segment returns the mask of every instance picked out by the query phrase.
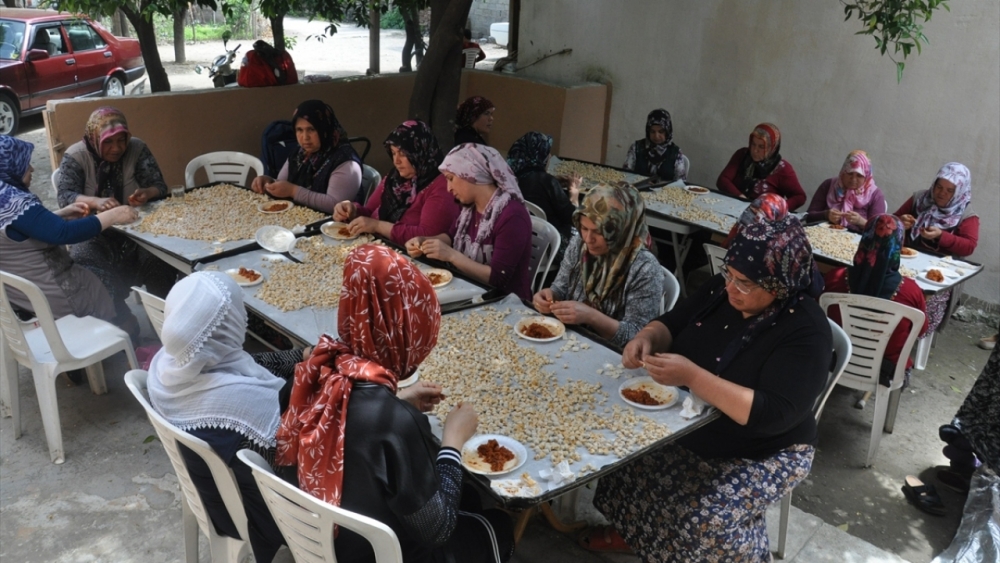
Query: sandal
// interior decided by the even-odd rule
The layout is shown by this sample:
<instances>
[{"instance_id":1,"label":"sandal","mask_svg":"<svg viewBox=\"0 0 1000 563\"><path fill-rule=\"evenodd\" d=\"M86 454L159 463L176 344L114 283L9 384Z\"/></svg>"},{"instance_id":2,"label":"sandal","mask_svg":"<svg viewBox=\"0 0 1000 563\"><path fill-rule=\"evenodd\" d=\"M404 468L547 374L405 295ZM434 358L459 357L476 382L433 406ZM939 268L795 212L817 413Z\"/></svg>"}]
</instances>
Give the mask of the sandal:
<instances>
[{"instance_id":1,"label":"sandal","mask_svg":"<svg viewBox=\"0 0 1000 563\"><path fill-rule=\"evenodd\" d=\"M905 483L902 489L906 498L920 510L929 514L937 516L941 516L945 514L945 507L933 485L926 485L918 478L912 475L905 478Z\"/></svg>"},{"instance_id":2,"label":"sandal","mask_svg":"<svg viewBox=\"0 0 1000 563\"><path fill-rule=\"evenodd\" d=\"M597 552L633 553L633 551L612 525L588 528L578 537L578 544L586 550Z\"/></svg>"}]
</instances>

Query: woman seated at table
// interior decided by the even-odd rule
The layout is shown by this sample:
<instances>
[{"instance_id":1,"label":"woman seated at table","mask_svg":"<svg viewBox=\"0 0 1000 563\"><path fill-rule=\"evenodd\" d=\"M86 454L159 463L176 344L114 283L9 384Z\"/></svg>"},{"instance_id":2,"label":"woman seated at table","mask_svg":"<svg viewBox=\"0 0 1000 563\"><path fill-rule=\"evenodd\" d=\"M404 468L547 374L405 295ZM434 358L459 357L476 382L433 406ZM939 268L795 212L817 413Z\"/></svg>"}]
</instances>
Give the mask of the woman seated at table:
<instances>
[{"instance_id":1,"label":"woman seated at table","mask_svg":"<svg viewBox=\"0 0 1000 563\"><path fill-rule=\"evenodd\" d=\"M748 147L737 150L719 176L716 185L719 190L742 199L752 200L765 193L776 193L787 199L789 211L793 211L806 202L806 196L790 163L781 158L780 152L781 138L779 129L771 123L763 123L758 125L750 135Z\"/></svg>"},{"instance_id":2,"label":"woman seated at table","mask_svg":"<svg viewBox=\"0 0 1000 563\"><path fill-rule=\"evenodd\" d=\"M446 232L460 213L460 208L447 189L447 181L438 169L443 157L433 133L425 123L411 120L403 123L390 134L383 145L393 161L394 169L385 177L363 206L350 201L341 201L334 210L333 217L335 221L350 222L351 234L374 233L385 237L400 245L417 236L431 236Z\"/></svg>"},{"instance_id":3,"label":"woman seated at table","mask_svg":"<svg viewBox=\"0 0 1000 563\"><path fill-rule=\"evenodd\" d=\"M707 561L727 553L746 561L770 561L764 514L768 506L778 501L810 472L817 432L812 407L826 383L832 352L832 339L828 321L816 302L804 294L811 281L813 255L804 231L796 218L788 217L775 222L763 221L741 228L726 255L724 274L714 277L671 311L650 323L624 348L623 365L627 368L644 367L658 383L685 387L721 412L719 418L668 446L651 453L601 479L593 504L611 521L621 538L612 530L593 530L583 541L591 549L632 549L645 561Z\"/></svg>"},{"instance_id":4,"label":"woman seated at table","mask_svg":"<svg viewBox=\"0 0 1000 563\"><path fill-rule=\"evenodd\" d=\"M973 254L977 246L979 233L979 217L968 208L971 201L971 176L968 167L956 162L944 164L939 171L930 189L918 191L896 211L895 215L901 219L906 230L905 245L918 250L961 258ZM929 324L927 332L932 334L942 322L952 295L952 289L947 289L927 298L926 307Z\"/></svg>"},{"instance_id":5,"label":"woman seated at table","mask_svg":"<svg viewBox=\"0 0 1000 563\"><path fill-rule=\"evenodd\" d=\"M446 234L429 237L415 237L406 243L407 252L414 257L424 255L432 259L450 263L463 273L478 281L526 299L531 299L531 281L530 270L532 228L531 221L512 171L500 154L488 146L469 143L454 147L445 158L440 168L448 183L448 190L463 207L459 217Z\"/></svg>"},{"instance_id":6,"label":"woman seated at table","mask_svg":"<svg viewBox=\"0 0 1000 563\"><path fill-rule=\"evenodd\" d=\"M292 120L299 148L286 162L275 179L265 175L257 176L251 184L251 189L258 193L266 193L277 198L291 198L297 203L327 213L332 213L337 203L346 200L354 200L360 189L362 178L361 160L349 142L347 133L337 119L332 108L321 100L309 100L297 106Z\"/></svg>"},{"instance_id":7,"label":"woman seated at table","mask_svg":"<svg viewBox=\"0 0 1000 563\"><path fill-rule=\"evenodd\" d=\"M545 213L547 221L553 225L559 233L562 243L555 259L561 263L564 250L572 234L573 215L579 205L579 188L582 178L578 176L569 179L568 190L563 188L558 179L546 171L552 145L552 138L545 134L532 131L519 138L511 147L508 153L507 161L516 177L518 185L525 200L535 204Z\"/></svg>"},{"instance_id":8,"label":"woman seated at table","mask_svg":"<svg viewBox=\"0 0 1000 563\"><path fill-rule=\"evenodd\" d=\"M33 170L30 161L34 146L30 143L8 136L0 136L0 270L25 278L37 285L45 296L56 319L69 315L90 316L115 323L134 332L131 336L137 336L138 325L131 326L134 317L119 318L110 295L99 279L92 272L74 263L64 245L79 243L97 236L109 226L130 223L138 218L137 212L129 206L118 206L92 215L84 202L73 203L54 212L48 211L38 197L29 191ZM27 312L33 311L31 304L20 291L7 287L8 296L13 305Z\"/></svg>"},{"instance_id":9,"label":"woman seated at table","mask_svg":"<svg viewBox=\"0 0 1000 563\"><path fill-rule=\"evenodd\" d=\"M125 116L115 108L103 107L94 111L88 119L83 140L70 146L61 161L57 192L59 205L64 207L74 203L84 203L93 212L104 211L126 203L135 208L152 199L167 195L167 187L156 161L146 145L130 133ZM134 285L145 285L147 290L156 295L165 296L176 278L176 270L143 249L127 236L114 230L107 230L98 236L72 246L70 253L75 262L91 271L103 282L115 305L119 318L128 319L131 313L124 301Z\"/></svg>"},{"instance_id":10,"label":"woman seated at table","mask_svg":"<svg viewBox=\"0 0 1000 563\"><path fill-rule=\"evenodd\" d=\"M872 217L863 232L851 267L830 270L825 276L826 292L847 293L870 296L893 301L921 311L925 311L925 299L922 291L915 281L900 274L900 256L905 230L901 221L893 215L883 214ZM883 357L880 381L888 387L900 357L900 353L911 328L911 321L903 319L892 335ZM843 324L838 306L828 311L829 317L839 324ZM913 361L907 357L906 378L908 383ZM928 326L926 317L920 335L926 331Z\"/></svg>"},{"instance_id":11,"label":"woman seated at table","mask_svg":"<svg viewBox=\"0 0 1000 563\"><path fill-rule=\"evenodd\" d=\"M489 134L492 127L495 107L491 101L481 96L472 96L459 105L456 116L455 144L473 143L485 145L489 143L483 137Z\"/></svg>"},{"instance_id":12,"label":"woman seated at table","mask_svg":"<svg viewBox=\"0 0 1000 563\"><path fill-rule=\"evenodd\" d=\"M874 182L871 162L864 151L856 150L851 152L845 160L838 176L825 180L819 187L813 197L806 216L807 221L811 222L824 220L835 225L841 225L852 231L860 232L864 229L868 219L887 212L887 208L884 195Z\"/></svg>"},{"instance_id":13,"label":"woman seated at table","mask_svg":"<svg viewBox=\"0 0 1000 563\"><path fill-rule=\"evenodd\" d=\"M665 109L655 109L647 115L645 138L635 141L629 148L623 168L644 176L655 177L662 181L687 180L687 171L681 150L673 141L673 132L671 116Z\"/></svg>"},{"instance_id":14,"label":"woman seated at table","mask_svg":"<svg viewBox=\"0 0 1000 563\"><path fill-rule=\"evenodd\" d=\"M430 282L410 260L383 246L365 244L349 254L344 267L344 285L338 310L338 338L323 335L308 360L298 365L288 410L283 414L277 436L279 465L297 464L299 485L307 492L327 502L378 520L394 529L406 561L450 561L476 563L507 561L514 551L511 519L499 510L482 511L475 490L463 495L460 449L475 433L479 419L472 405L460 403L447 415L439 447L424 414L442 399L441 386L421 380L406 389L417 389L407 401L397 395L398 381L410 377L435 346L441 319L437 298ZM343 563L374 562L369 542L342 527L335 543L337 560Z\"/></svg>"},{"instance_id":15,"label":"woman seated at table","mask_svg":"<svg viewBox=\"0 0 1000 563\"><path fill-rule=\"evenodd\" d=\"M566 324L583 324L617 346L622 347L635 336L642 327L659 314L663 293L663 271L655 256L645 247L647 229L644 218L644 203L637 189L623 183L615 187L599 185L586 196L582 208L574 214L574 223L579 231L571 240L552 286L535 293L532 304L541 313L552 314Z\"/></svg>"}]
</instances>

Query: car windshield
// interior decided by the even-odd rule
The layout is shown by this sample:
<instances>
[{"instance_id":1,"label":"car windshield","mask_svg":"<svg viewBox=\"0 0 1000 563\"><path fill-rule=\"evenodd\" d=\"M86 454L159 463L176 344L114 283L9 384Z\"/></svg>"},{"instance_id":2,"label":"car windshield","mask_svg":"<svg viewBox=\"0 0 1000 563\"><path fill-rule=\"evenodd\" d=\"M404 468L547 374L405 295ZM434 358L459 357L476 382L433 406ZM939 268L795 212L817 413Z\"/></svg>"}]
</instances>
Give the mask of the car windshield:
<instances>
[{"instance_id":1,"label":"car windshield","mask_svg":"<svg viewBox=\"0 0 1000 563\"><path fill-rule=\"evenodd\" d=\"M21 57L21 52L26 25L22 22L9 20L0 20L0 60L19 60Z\"/></svg>"}]
</instances>

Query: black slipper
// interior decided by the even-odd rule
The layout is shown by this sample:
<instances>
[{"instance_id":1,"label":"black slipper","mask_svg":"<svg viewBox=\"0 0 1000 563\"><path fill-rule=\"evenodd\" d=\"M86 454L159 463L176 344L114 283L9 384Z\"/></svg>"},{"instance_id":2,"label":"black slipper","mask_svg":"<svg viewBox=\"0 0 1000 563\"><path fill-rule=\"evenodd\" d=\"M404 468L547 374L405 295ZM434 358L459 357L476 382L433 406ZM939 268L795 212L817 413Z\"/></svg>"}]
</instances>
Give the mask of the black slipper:
<instances>
[{"instance_id":1,"label":"black slipper","mask_svg":"<svg viewBox=\"0 0 1000 563\"><path fill-rule=\"evenodd\" d=\"M936 491L934 485L926 485L918 478L914 476L906 476L904 485L902 489L907 499L919 509L929 514L937 516L941 516L945 514L945 507Z\"/></svg>"}]
</instances>

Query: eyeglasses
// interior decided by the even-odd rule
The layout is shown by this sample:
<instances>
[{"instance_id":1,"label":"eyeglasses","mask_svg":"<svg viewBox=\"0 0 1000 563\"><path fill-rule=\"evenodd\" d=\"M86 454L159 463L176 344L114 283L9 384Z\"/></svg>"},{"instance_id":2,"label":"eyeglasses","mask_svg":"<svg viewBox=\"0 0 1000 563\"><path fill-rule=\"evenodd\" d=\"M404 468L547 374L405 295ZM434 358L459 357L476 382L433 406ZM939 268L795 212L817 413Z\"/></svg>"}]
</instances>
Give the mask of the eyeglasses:
<instances>
[{"instance_id":1,"label":"eyeglasses","mask_svg":"<svg viewBox=\"0 0 1000 563\"><path fill-rule=\"evenodd\" d=\"M735 278L730 272L728 267L722 269L722 274L726 285L733 284L739 292L745 295L750 293L760 285L758 285L752 282Z\"/></svg>"}]
</instances>

